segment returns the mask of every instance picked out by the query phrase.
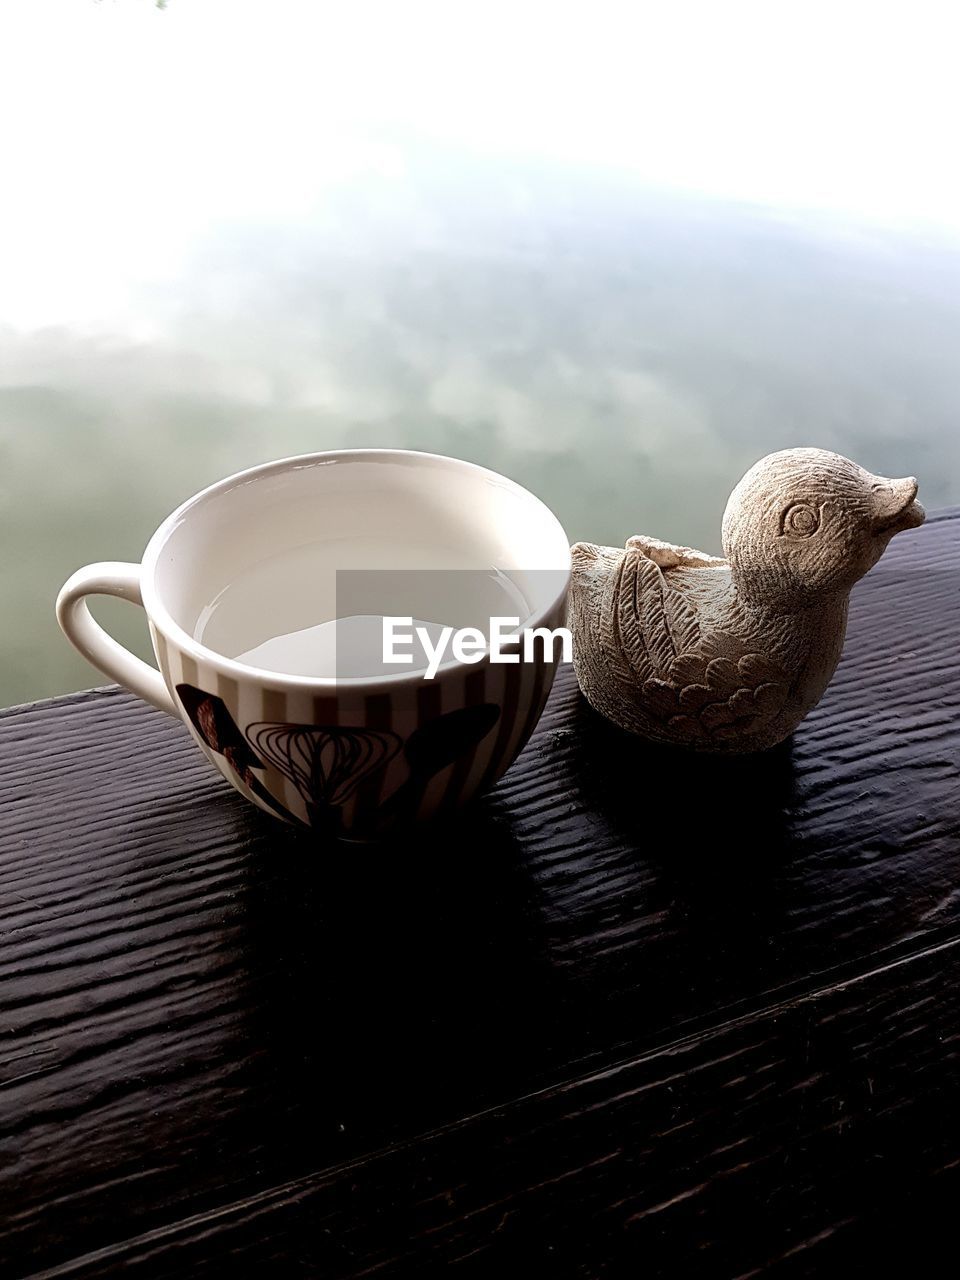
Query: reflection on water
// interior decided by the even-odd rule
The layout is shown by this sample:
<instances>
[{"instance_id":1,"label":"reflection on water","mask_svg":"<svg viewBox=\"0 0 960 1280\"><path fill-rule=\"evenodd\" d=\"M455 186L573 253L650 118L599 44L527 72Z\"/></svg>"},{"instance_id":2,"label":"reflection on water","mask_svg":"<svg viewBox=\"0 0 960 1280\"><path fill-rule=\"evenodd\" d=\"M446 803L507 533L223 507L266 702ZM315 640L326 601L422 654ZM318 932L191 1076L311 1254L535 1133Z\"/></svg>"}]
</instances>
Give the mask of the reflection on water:
<instances>
[{"instance_id":1,"label":"reflection on water","mask_svg":"<svg viewBox=\"0 0 960 1280\"><path fill-rule=\"evenodd\" d=\"M136 325L94 335L64 328L24 331L0 325L1 704L44 696L103 681L58 636L51 610L57 587L73 568L94 559L137 559L153 527L184 497L223 474L272 457L342 446L403 446L454 454L496 468L537 491L558 513L571 537L618 542L638 531L718 550L719 518L732 483L762 452L799 443L836 448L883 474L916 473L930 508L960 500L960 360L960 253L956 244L764 213L739 206L657 195L624 181L423 152L402 172L346 186L314 212L276 225L237 221L200 230L182 274L136 297ZM140 611L110 601L99 611L123 641L147 652Z\"/></svg>"}]
</instances>

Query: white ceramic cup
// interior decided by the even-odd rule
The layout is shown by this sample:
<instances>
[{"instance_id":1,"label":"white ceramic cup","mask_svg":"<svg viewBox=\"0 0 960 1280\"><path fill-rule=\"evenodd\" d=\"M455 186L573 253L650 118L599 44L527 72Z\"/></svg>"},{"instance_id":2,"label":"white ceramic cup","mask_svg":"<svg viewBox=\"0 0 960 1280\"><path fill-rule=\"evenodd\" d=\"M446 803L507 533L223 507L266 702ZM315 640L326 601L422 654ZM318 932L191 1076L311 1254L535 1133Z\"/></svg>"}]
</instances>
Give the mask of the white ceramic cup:
<instances>
[{"instance_id":1,"label":"white ceramic cup","mask_svg":"<svg viewBox=\"0 0 960 1280\"><path fill-rule=\"evenodd\" d=\"M223 480L186 501L163 522L150 540L141 564L99 563L77 571L63 587L57 601L57 618L67 638L94 666L159 709L182 719L205 754L236 789L269 813L339 835L373 838L397 823L454 809L490 785L512 764L540 716L556 667L539 646L534 660L511 663L446 661L429 682L418 669L349 678L278 673L239 658L271 618L277 633L333 618L334 569L503 571L523 577L528 613L522 624L553 629L564 624L570 561L568 538L554 514L529 491L490 470L456 459L401 450L354 450L301 456L261 465ZM160 671L128 652L94 621L85 602L92 593L116 596L144 606Z\"/></svg>"}]
</instances>

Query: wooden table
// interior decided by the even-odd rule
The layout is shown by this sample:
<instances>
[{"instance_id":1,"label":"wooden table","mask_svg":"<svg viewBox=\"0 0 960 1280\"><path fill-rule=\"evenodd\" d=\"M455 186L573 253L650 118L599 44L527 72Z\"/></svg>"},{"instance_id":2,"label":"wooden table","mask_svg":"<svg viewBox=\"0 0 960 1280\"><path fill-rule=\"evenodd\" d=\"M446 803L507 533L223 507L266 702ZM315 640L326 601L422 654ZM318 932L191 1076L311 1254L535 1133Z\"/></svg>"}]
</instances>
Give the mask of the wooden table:
<instances>
[{"instance_id":1,"label":"wooden table","mask_svg":"<svg viewBox=\"0 0 960 1280\"><path fill-rule=\"evenodd\" d=\"M674 756L622 736L584 707L566 670L529 749L492 795L449 828L379 849L323 847L250 808L217 778L178 724L113 688L6 711L0 723L0 1275L298 1276L423 1275L457 1264L465 1275L538 1277L811 1275L940 1274L934 1244L952 1236L960 1198L960 512L943 512L897 541L856 593L845 659L826 697L786 749L730 762Z\"/></svg>"}]
</instances>

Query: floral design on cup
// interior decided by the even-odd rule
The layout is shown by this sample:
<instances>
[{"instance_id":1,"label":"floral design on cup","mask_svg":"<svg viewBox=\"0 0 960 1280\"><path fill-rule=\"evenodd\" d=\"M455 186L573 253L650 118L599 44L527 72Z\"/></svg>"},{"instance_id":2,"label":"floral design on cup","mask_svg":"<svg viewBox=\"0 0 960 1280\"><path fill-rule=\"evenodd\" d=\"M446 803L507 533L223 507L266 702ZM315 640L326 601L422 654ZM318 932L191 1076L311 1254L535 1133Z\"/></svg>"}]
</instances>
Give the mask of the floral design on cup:
<instances>
[{"instance_id":1,"label":"floral design on cup","mask_svg":"<svg viewBox=\"0 0 960 1280\"><path fill-rule=\"evenodd\" d=\"M304 803L310 828L338 831L342 807L364 783L375 781L402 749L409 771L407 778L389 794L365 827L372 832L414 815L432 778L470 753L493 728L501 713L495 704L485 703L440 715L414 731L405 742L393 731L347 726L324 726L263 722L252 724L243 735L221 698L182 682L175 689L189 718L207 748L223 758L246 788L278 815L296 823L297 817L275 798L253 771L273 767L293 784Z\"/></svg>"}]
</instances>

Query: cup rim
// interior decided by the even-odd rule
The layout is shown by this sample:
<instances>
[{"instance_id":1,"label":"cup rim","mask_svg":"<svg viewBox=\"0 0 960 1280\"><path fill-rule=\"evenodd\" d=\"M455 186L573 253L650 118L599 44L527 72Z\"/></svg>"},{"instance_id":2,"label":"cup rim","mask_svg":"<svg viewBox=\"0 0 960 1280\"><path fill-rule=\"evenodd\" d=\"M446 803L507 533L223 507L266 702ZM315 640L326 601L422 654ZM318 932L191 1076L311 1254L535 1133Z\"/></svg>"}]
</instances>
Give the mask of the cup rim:
<instances>
[{"instance_id":1,"label":"cup rim","mask_svg":"<svg viewBox=\"0 0 960 1280\"><path fill-rule=\"evenodd\" d=\"M345 677L293 675L243 663L203 644L176 622L164 604L156 584L156 572L159 558L170 535L189 515L191 510L218 494L272 473L340 462L413 459L424 464L474 473L502 484L540 508L547 521L553 525L567 547L566 565L553 571L563 575L562 583L546 605L523 621L524 629L540 626L565 595L569 585L572 563L569 550L569 539L558 517L542 499L519 483L487 467L447 455L417 450L373 448L357 448L293 455L243 469L209 485L188 498L165 518L150 538L141 560L141 598L150 623L171 643L193 659L234 678L252 680L262 685L295 690L362 690L364 686L391 687L423 682L423 671ZM440 665L435 680L454 669L478 669L491 660L488 651L472 665L450 658Z\"/></svg>"}]
</instances>

